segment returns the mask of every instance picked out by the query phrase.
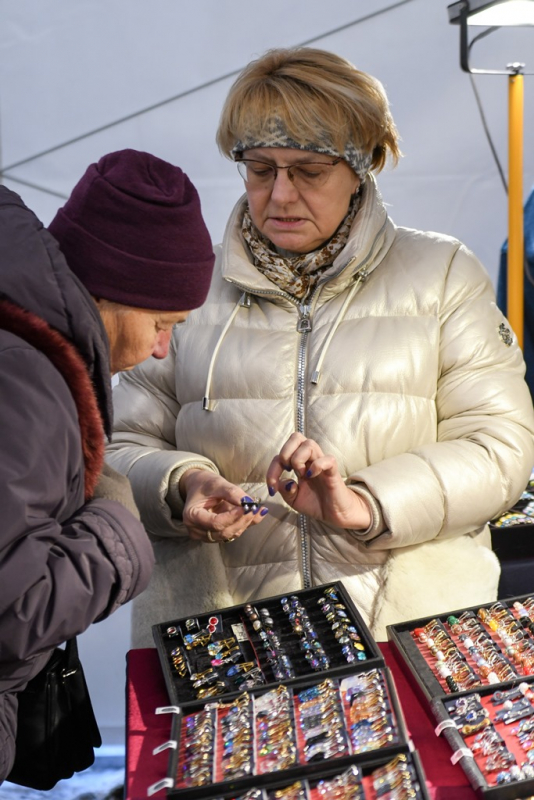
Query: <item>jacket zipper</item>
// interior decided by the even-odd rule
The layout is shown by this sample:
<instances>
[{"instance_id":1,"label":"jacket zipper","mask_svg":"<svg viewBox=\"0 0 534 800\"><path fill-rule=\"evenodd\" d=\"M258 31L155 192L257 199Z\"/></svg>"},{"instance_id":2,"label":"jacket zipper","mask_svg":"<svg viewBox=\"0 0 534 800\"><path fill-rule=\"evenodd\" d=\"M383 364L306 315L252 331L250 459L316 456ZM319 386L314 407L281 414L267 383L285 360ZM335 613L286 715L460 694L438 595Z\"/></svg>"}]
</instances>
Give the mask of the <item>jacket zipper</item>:
<instances>
[{"instance_id":1,"label":"jacket zipper","mask_svg":"<svg viewBox=\"0 0 534 800\"><path fill-rule=\"evenodd\" d=\"M228 281L247 294L280 296L290 301L297 308L299 315L297 323L297 332L302 336L299 345L297 372L297 431L305 436L305 372L307 341L312 328L311 314L313 301L321 285L316 286L307 304L299 303L290 295L282 291L255 290L251 293L250 288L231 280ZM299 514L297 525L299 533L302 570L302 589L310 589L312 584L310 558L308 518L303 514ZM355 277L360 272L369 258L379 234L378 233L368 253L355 273ZM353 256L335 277L339 275L352 265L357 258Z\"/></svg>"},{"instance_id":2,"label":"jacket zipper","mask_svg":"<svg viewBox=\"0 0 534 800\"><path fill-rule=\"evenodd\" d=\"M297 330L301 337L299 347L297 366L297 431L305 436L305 371L307 344L308 338L312 328L312 322L310 316L313 298L317 290L317 286L310 298L309 303L299 305L299 319L297 325ZM308 520L304 514L299 514L297 523L299 532L302 569L302 589L308 589L312 586L311 575Z\"/></svg>"}]
</instances>

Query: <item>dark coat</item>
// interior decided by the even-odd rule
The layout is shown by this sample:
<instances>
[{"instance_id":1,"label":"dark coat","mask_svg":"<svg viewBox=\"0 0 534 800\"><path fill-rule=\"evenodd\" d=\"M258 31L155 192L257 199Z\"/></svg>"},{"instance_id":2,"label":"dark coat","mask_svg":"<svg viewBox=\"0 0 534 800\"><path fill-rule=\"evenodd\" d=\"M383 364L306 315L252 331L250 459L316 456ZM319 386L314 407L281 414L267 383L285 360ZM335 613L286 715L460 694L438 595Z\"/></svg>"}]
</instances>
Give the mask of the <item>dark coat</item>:
<instances>
[{"instance_id":1,"label":"dark coat","mask_svg":"<svg viewBox=\"0 0 534 800\"><path fill-rule=\"evenodd\" d=\"M111 430L111 387L107 338L96 305L67 265L55 241L17 195L0 186L0 760L0 782L8 775L13 760L16 719L16 694L45 664L53 647L84 631L91 623L106 617L145 588L153 565L152 547L141 524L121 503L107 499L91 499L103 464L104 433Z\"/></svg>"}]
</instances>

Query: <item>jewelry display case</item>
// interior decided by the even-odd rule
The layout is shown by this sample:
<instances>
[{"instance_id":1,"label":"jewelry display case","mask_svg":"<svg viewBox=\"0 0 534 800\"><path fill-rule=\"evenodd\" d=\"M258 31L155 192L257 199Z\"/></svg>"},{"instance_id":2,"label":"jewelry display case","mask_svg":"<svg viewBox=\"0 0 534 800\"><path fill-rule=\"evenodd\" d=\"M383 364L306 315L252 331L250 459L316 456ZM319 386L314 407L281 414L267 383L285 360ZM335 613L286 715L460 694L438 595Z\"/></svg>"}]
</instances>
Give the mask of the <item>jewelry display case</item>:
<instances>
[{"instance_id":1,"label":"jewelry display case","mask_svg":"<svg viewBox=\"0 0 534 800\"><path fill-rule=\"evenodd\" d=\"M239 605L193 617L161 622L152 628L170 704L156 709L156 714L172 714L171 737L153 750L155 755L169 751L167 775L148 789L148 796L165 791L168 799L209 800L374 800L389 796L414 800L428 800L424 775L408 736L393 681L378 646L340 581Z\"/></svg>"},{"instance_id":2,"label":"jewelry display case","mask_svg":"<svg viewBox=\"0 0 534 800\"><path fill-rule=\"evenodd\" d=\"M436 731L445 736L453 751L452 760L462 766L472 786L483 799L514 800L534 796L534 763L532 759L532 738L534 730L534 686L531 680L507 689L495 689L487 687L477 692L468 693L445 700L436 699L431 702L437 723Z\"/></svg>"},{"instance_id":3,"label":"jewelry display case","mask_svg":"<svg viewBox=\"0 0 534 800\"><path fill-rule=\"evenodd\" d=\"M289 686L282 683L272 688L257 687L234 698L165 709L174 712L171 740L161 746L170 750L167 778L152 788L149 794L165 787L169 798L249 797L246 793L253 789L267 792L273 783L287 776L286 785L313 780L315 786L326 769L335 769L338 775L351 768L362 777L363 765L368 772L371 763L397 764L397 781L409 780L404 767L410 755L410 746L403 717L389 671L384 667L369 668L361 664L349 674L337 677L311 676L298 680ZM352 784L330 796L365 799L380 796L373 793L367 780L367 789L362 785L359 796ZM426 797L424 778L419 764L411 789L416 793L405 797Z\"/></svg>"},{"instance_id":4,"label":"jewelry display case","mask_svg":"<svg viewBox=\"0 0 534 800\"><path fill-rule=\"evenodd\" d=\"M476 606L389 626L388 636L414 680L427 699L477 689L482 686L519 682L534 673L534 595L521 595L481 606Z\"/></svg>"},{"instance_id":5,"label":"jewelry display case","mask_svg":"<svg viewBox=\"0 0 534 800\"><path fill-rule=\"evenodd\" d=\"M153 626L153 633L171 704L182 705L232 695L257 686L268 686L283 682L289 684L307 674L328 675L345 672L357 663L371 667L383 664L383 658L364 621L339 581L322 586L235 606L190 618L167 621Z\"/></svg>"},{"instance_id":6,"label":"jewelry display case","mask_svg":"<svg viewBox=\"0 0 534 800\"><path fill-rule=\"evenodd\" d=\"M453 749L452 761L461 765L473 787L481 797L499 800L512 800L534 796L534 595L520 595L481 606L462 609L388 627L388 635L407 673L426 700L437 722L436 735L444 735Z\"/></svg>"}]
</instances>

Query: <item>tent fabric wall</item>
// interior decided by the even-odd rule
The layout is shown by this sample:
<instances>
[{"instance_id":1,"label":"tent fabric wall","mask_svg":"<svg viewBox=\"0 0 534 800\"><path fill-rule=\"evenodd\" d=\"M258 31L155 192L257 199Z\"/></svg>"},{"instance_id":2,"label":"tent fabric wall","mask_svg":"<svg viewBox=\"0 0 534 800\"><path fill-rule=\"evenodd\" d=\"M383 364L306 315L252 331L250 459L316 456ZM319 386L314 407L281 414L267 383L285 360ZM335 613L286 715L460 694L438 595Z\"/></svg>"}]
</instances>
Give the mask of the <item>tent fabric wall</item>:
<instances>
[{"instance_id":1,"label":"tent fabric wall","mask_svg":"<svg viewBox=\"0 0 534 800\"><path fill-rule=\"evenodd\" d=\"M527 369L526 378L531 394L534 400L534 250L534 187L530 193L524 208L524 236L525 266L523 286L524 300L524 312L523 351ZM497 288L497 304L506 316L508 291L507 280L507 260L508 246L506 240L501 249Z\"/></svg>"},{"instance_id":2,"label":"tent fabric wall","mask_svg":"<svg viewBox=\"0 0 534 800\"><path fill-rule=\"evenodd\" d=\"M486 141L468 76L459 69L459 28L448 23L447 0L272 0L268 3L207 0L193 4L180 0L38 0L0 0L0 160L6 185L18 192L47 225L89 163L107 152L127 147L147 150L181 166L197 186L213 240L220 241L229 211L244 189L234 166L220 155L215 144L215 133L223 101L237 71L268 48L312 42L313 46L333 50L380 79L385 86L402 139L403 158L395 171L386 169L379 177L379 185L395 223L455 235L474 251L496 281L501 243L506 236L507 199ZM106 735L120 737L124 711L123 693L124 654L128 644L129 609L92 628L79 642L97 713ZM485 38L472 49L473 64L502 69L510 61L523 61L532 69L532 29L509 29ZM507 77L481 76L476 81L496 147L506 166L507 130ZM534 151L529 138L534 126L534 78L525 77L525 186L534 184ZM178 95L179 99L86 138L83 134ZM49 189L56 195L34 189L18 180ZM63 149L55 146L74 138L78 140ZM31 157L46 150L51 152L36 159Z\"/></svg>"}]
</instances>

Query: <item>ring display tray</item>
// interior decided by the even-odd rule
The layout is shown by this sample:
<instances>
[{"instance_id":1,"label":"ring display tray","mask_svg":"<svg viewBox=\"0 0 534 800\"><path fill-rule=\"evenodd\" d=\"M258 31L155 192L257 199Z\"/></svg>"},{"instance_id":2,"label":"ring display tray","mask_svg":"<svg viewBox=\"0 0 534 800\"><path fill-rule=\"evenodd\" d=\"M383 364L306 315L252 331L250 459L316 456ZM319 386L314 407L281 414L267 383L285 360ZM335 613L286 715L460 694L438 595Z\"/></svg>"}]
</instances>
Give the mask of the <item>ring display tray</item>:
<instances>
[{"instance_id":1,"label":"ring display tray","mask_svg":"<svg viewBox=\"0 0 534 800\"><path fill-rule=\"evenodd\" d=\"M534 594L503 599L492 603L443 613L394 625L388 626L388 636L408 674L427 700L476 690L485 686L518 683L534 673Z\"/></svg>"},{"instance_id":2,"label":"ring display tray","mask_svg":"<svg viewBox=\"0 0 534 800\"><path fill-rule=\"evenodd\" d=\"M306 675L334 675L349 671L356 663L371 667L384 664L382 655L361 616L340 581L322 586L242 604L193 617L166 621L153 626L153 633L170 701L181 706L196 702L227 697L258 686L270 686L282 682L289 684Z\"/></svg>"},{"instance_id":3,"label":"ring display tray","mask_svg":"<svg viewBox=\"0 0 534 800\"><path fill-rule=\"evenodd\" d=\"M305 775L289 780L285 777L257 780L256 785L241 793L237 788L221 787L217 793L205 795L205 800L340 800L345 797L354 800L379 800L382 796L391 797L395 796L394 792L404 790L404 796L413 800L430 800L426 786L426 780L418 752L409 750L391 758L382 756L368 758L358 763L343 767L325 764L323 769L310 776ZM162 786L155 791L150 792L148 797L166 787Z\"/></svg>"},{"instance_id":4,"label":"ring display tray","mask_svg":"<svg viewBox=\"0 0 534 800\"><path fill-rule=\"evenodd\" d=\"M400 763L408 757L410 746L406 728L388 668L360 664L349 674L337 676L309 676L296 681L290 686L281 684L273 688L257 687L234 698L176 708L172 728L168 774L164 787L171 798L241 797L254 787L265 788L287 776L287 782L313 779L338 764L338 772L379 760L383 764L398 757ZM416 782L422 782L415 797L426 797L424 777ZM362 799L375 797L369 793L362 795Z\"/></svg>"},{"instance_id":5,"label":"ring display tray","mask_svg":"<svg viewBox=\"0 0 534 800\"><path fill-rule=\"evenodd\" d=\"M388 635L410 679L420 691L437 722L436 734L445 736L453 751L451 762L460 764L478 795L485 800L513 800L534 796L534 593L507 598L483 605L448 612L387 627Z\"/></svg>"},{"instance_id":6,"label":"ring display tray","mask_svg":"<svg viewBox=\"0 0 534 800\"><path fill-rule=\"evenodd\" d=\"M521 683L521 689L516 685L507 689L486 687L477 692L472 692L446 699L436 698L431 703L434 716L437 722L436 733L444 736L450 745L453 753L451 760L461 765L474 790L485 800L516 800L533 797L534 793L534 767L530 753L531 733L534 729L534 708L530 702L534 697L534 682L530 679Z\"/></svg>"}]
</instances>

